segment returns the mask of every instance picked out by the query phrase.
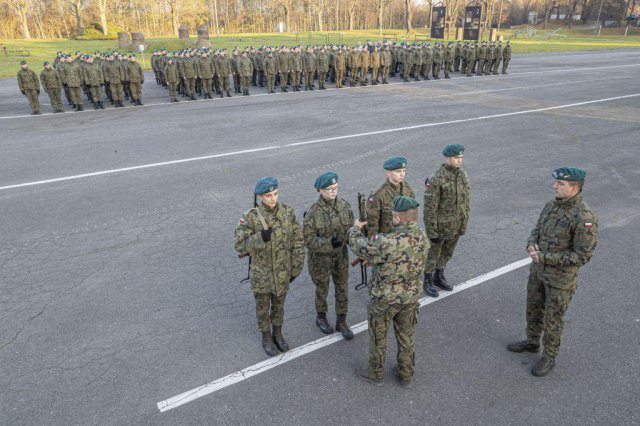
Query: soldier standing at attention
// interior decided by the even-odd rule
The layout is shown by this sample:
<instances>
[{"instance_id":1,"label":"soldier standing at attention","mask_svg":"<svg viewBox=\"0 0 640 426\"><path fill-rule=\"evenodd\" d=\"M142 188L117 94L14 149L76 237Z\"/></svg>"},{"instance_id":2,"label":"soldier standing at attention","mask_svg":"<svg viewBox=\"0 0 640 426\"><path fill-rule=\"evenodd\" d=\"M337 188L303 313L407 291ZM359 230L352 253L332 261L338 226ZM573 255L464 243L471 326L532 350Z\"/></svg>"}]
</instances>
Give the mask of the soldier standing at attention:
<instances>
[{"instance_id":1,"label":"soldier standing at attention","mask_svg":"<svg viewBox=\"0 0 640 426\"><path fill-rule=\"evenodd\" d=\"M454 64L454 72L459 72L460 70L461 61L463 56L463 49L461 41L457 41L457 43L455 47Z\"/></svg>"},{"instance_id":2,"label":"soldier standing at attention","mask_svg":"<svg viewBox=\"0 0 640 426\"><path fill-rule=\"evenodd\" d=\"M470 211L469 202L470 185L467 173L461 168L463 160L464 146L457 144L446 145L443 151L444 161L440 168L425 181L424 208L424 223L426 232L431 242L431 247L427 258L424 277L424 289L427 296L438 297L438 291L434 288L434 284L443 290L450 291L454 289L448 284L444 274L444 270L454 251L459 239L466 231Z\"/></svg>"},{"instance_id":3,"label":"soldier standing at attention","mask_svg":"<svg viewBox=\"0 0 640 426\"><path fill-rule=\"evenodd\" d=\"M21 69L17 72L17 77L19 88L22 94L26 96L30 105L32 111L31 115L40 115L40 105L38 99L40 92L40 87L38 77L34 71L28 68L27 62L24 60L20 60Z\"/></svg>"},{"instance_id":4,"label":"soldier standing at attention","mask_svg":"<svg viewBox=\"0 0 640 426\"><path fill-rule=\"evenodd\" d=\"M165 77L168 87L170 98L170 100L174 102L178 102L176 90L180 79L178 68L173 56L168 56L167 61L163 73Z\"/></svg>"},{"instance_id":5,"label":"soldier standing at attention","mask_svg":"<svg viewBox=\"0 0 640 426\"><path fill-rule=\"evenodd\" d=\"M270 49L267 56L264 60L263 67L266 78L267 83L268 93L275 93L275 82L277 71L277 61L275 57L274 59L273 53ZM221 95L222 98L222 92Z\"/></svg>"},{"instance_id":6,"label":"soldier standing at attention","mask_svg":"<svg viewBox=\"0 0 640 426\"><path fill-rule=\"evenodd\" d=\"M334 55L334 61L333 66L335 73L335 80L336 88L342 88L344 83L346 67L345 61L345 57L342 50L334 47L335 52Z\"/></svg>"},{"instance_id":7,"label":"soldier standing at attention","mask_svg":"<svg viewBox=\"0 0 640 426\"><path fill-rule=\"evenodd\" d=\"M445 79L450 79L450 75L449 74L452 69L452 65L455 57L455 52L454 47L452 42L449 42L444 54L444 69Z\"/></svg>"},{"instance_id":8,"label":"soldier standing at attention","mask_svg":"<svg viewBox=\"0 0 640 426\"><path fill-rule=\"evenodd\" d=\"M101 86L105 81L102 69L97 63L94 63L94 59L89 56L86 60L86 64L83 69L83 78L88 90L90 94L90 99L93 104L95 109L97 110L101 108L104 109L102 105L101 98L102 95Z\"/></svg>"},{"instance_id":9,"label":"soldier standing at attention","mask_svg":"<svg viewBox=\"0 0 640 426\"><path fill-rule=\"evenodd\" d=\"M392 218L392 202L394 197L400 195L415 198L415 193L405 180L407 161L404 157L392 157L385 161L384 166L387 176L387 180L380 186L372 192L368 199L366 211L367 219L367 227L370 237L378 233L387 233L391 231L393 227Z\"/></svg>"},{"instance_id":10,"label":"soldier standing at attention","mask_svg":"<svg viewBox=\"0 0 640 426\"><path fill-rule=\"evenodd\" d=\"M475 62L476 58L475 46L474 44L470 44L469 48L467 49L466 62L466 75L467 77L471 77L472 75Z\"/></svg>"},{"instance_id":11,"label":"soldier standing at attention","mask_svg":"<svg viewBox=\"0 0 640 426\"><path fill-rule=\"evenodd\" d=\"M54 113L59 113L64 112L61 98L62 80L57 71L52 67L50 63L45 61L44 64L44 68L40 75L40 79L42 86L50 99L51 105Z\"/></svg>"},{"instance_id":12,"label":"soldier standing at attention","mask_svg":"<svg viewBox=\"0 0 640 426\"><path fill-rule=\"evenodd\" d=\"M392 201L393 229L388 233L375 235L370 239L362 235L361 230L367 223L356 220L354 225L349 231L349 244L355 255L373 265L372 277L369 287L370 300L368 306L369 351L368 364L358 368L357 373L364 380L378 386L383 386L384 367L387 335L389 321L393 321L394 331L398 346L397 365L394 369L394 374L400 385L405 388L411 387L414 372L416 347L415 328L418 321L421 276L429 246L429 241L423 231L417 226L418 210L419 205L413 197L396 196Z\"/></svg>"},{"instance_id":13,"label":"soldier standing at attention","mask_svg":"<svg viewBox=\"0 0 640 426\"><path fill-rule=\"evenodd\" d=\"M127 80L129 81L130 94L134 105L143 105L141 101L142 89L142 85L144 82L144 73L140 64L136 61L136 56L132 54L133 55L129 55L129 62L126 73Z\"/></svg>"},{"instance_id":14,"label":"soldier standing at attention","mask_svg":"<svg viewBox=\"0 0 640 426\"><path fill-rule=\"evenodd\" d=\"M440 43L436 43L436 44L433 51L433 78L437 80L438 79L440 79L439 74L443 60L443 52Z\"/></svg>"},{"instance_id":15,"label":"soldier standing at attention","mask_svg":"<svg viewBox=\"0 0 640 426\"><path fill-rule=\"evenodd\" d=\"M250 96L249 87L252 76L254 71L253 64L252 60L248 56L248 52L245 50L242 54L239 64L239 74L241 78L241 85L242 91L244 96Z\"/></svg>"},{"instance_id":16,"label":"soldier standing at attention","mask_svg":"<svg viewBox=\"0 0 640 426\"><path fill-rule=\"evenodd\" d=\"M282 334L285 300L290 283L300 274L303 268L305 253L302 229L291 207L278 202L278 181L273 177L266 177L258 180L255 187L255 195L260 202L258 206L247 211L243 214L235 231L235 248L238 253L248 253L252 259L250 274L251 288L255 296L258 328L262 335L262 345L266 353L271 356L277 355L279 350L283 352L289 351L289 346Z\"/></svg>"},{"instance_id":17,"label":"soldier standing at attention","mask_svg":"<svg viewBox=\"0 0 640 426\"><path fill-rule=\"evenodd\" d=\"M494 56L495 54L495 59L492 70L493 75L498 75L498 70L501 60L502 62L503 50L502 41L499 41L497 46L495 47Z\"/></svg>"},{"instance_id":18,"label":"soldier standing at attention","mask_svg":"<svg viewBox=\"0 0 640 426\"><path fill-rule=\"evenodd\" d=\"M317 315L316 324L324 334L330 334L334 331L327 321L327 297L331 278L333 279L335 296L335 306L337 317L335 330L340 331L345 339L349 340L353 338L353 334L346 322L349 296L348 286L349 270L349 257L347 249L348 231L354 220L354 215L348 202L338 197L338 175L333 172L326 172L316 179L314 186L320 194L319 198L305 213L303 224L303 230L305 245L308 250L308 266L310 275L316 287L315 296L315 304Z\"/></svg>"},{"instance_id":19,"label":"soldier standing at attention","mask_svg":"<svg viewBox=\"0 0 640 426\"><path fill-rule=\"evenodd\" d=\"M329 70L330 59L329 58L326 47L321 47L316 54L316 59L318 78L319 90L326 90L325 84Z\"/></svg>"},{"instance_id":20,"label":"soldier standing at attention","mask_svg":"<svg viewBox=\"0 0 640 426\"><path fill-rule=\"evenodd\" d=\"M223 49L220 54L218 59L216 62L216 74L218 78L219 83L219 87L220 97L223 97L223 93L227 92L226 93L227 97L231 97L230 90L230 84L229 80L231 76L232 71L232 67L231 60L226 54L226 49Z\"/></svg>"},{"instance_id":21,"label":"soldier standing at attention","mask_svg":"<svg viewBox=\"0 0 640 426\"><path fill-rule=\"evenodd\" d=\"M507 74L507 70L511 57L511 48L510 41L507 41L502 53L503 63L502 70L502 74Z\"/></svg>"},{"instance_id":22,"label":"soldier standing at attention","mask_svg":"<svg viewBox=\"0 0 640 426\"><path fill-rule=\"evenodd\" d=\"M554 368L563 333L563 318L570 302L577 288L577 277L579 269L591 259L597 243L598 224L597 219L582 197L582 193L586 172L580 168L563 167L553 171L552 175L555 180L553 186L555 199L545 205L527 242L527 251L532 260L527 286L526 331L527 339L507 346L508 351L539 353L541 337L544 348L542 357L530 372L535 376L545 376Z\"/></svg>"}]
</instances>

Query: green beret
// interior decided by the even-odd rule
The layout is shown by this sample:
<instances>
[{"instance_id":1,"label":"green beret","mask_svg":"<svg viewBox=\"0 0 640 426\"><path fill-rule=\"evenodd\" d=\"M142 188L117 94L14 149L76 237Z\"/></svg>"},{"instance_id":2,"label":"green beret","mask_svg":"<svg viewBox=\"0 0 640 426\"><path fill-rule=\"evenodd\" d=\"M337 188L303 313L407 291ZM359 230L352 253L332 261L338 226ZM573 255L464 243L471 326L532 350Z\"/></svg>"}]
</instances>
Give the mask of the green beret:
<instances>
[{"instance_id":1,"label":"green beret","mask_svg":"<svg viewBox=\"0 0 640 426\"><path fill-rule=\"evenodd\" d=\"M410 210L417 209L419 205L417 201L414 198L405 196L396 196L393 200L393 205L392 210L395 212L402 212Z\"/></svg>"},{"instance_id":2,"label":"green beret","mask_svg":"<svg viewBox=\"0 0 640 426\"><path fill-rule=\"evenodd\" d=\"M333 172L325 172L316 179L314 186L317 189L323 189L329 186L337 184L338 180L338 175Z\"/></svg>"},{"instance_id":3,"label":"green beret","mask_svg":"<svg viewBox=\"0 0 640 426\"><path fill-rule=\"evenodd\" d=\"M562 167L557 169L552 172L552 176L557 180L576 181L581 181L585 180L586 175L586 171L582 169L578 168L568 167Z\"/></svg>"},{"instance_id":4,"label":"green beret","mask_svg":"<svg viewBox=\"0 0 640 426\"><path fill-rule=\"evenodd\" d=\"M448 144L443 150L443 155L446 157L452 157L460 155L462 155L465 149L463 145L457 144Z\"/></svg>"},{"instance_id":5,"label":"green beret","mask_svg":"<svg viewBox=\"0 0 640 426\"><path fill-rule=\"evenodd\" d=\"M255 190L255 195L262 195L274 191L278 188L278 180L274 177L264 177L259 179L256 183Z\"/></svg>"},{"instance_id":6,"label":"green beret","mask_svg":"<svg viewBox=\"0 0 640 426\"><path fill-rule=\"evenodd\" d=\"M44 61L43 65L45 66L50 64L49 63L48 61Z\"/></svg>"},{"instance_id":7,"label":"green beret","mask_svg":"<svg viewBox=\"0 0 640 426\"><path fill-rule=\"evenodd\" d=\"M383 166L385 170L395 170L402 169L407 167L407 162L406 158L397 156L398 157L392 157L386 160Z\"/></svg>"},{"instance_id":8,"label":"green beret","mask_svg":"<svg viewBox=\"0 0 640 426\"><path fill-rule=\"evenodd\" d=\"M20 65L25 65L28 63L24 60L21 60L20 63Z\"/></svg>"}]
</instances>

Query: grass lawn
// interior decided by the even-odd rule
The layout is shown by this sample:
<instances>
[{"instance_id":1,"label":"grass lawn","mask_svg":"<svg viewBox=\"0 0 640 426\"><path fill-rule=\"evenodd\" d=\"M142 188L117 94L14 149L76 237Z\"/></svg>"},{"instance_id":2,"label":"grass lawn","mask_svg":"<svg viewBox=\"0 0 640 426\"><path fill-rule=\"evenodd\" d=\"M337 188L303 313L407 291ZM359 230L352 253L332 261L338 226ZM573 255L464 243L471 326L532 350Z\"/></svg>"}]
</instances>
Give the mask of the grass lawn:
<instances>
[{"instance_id":1,"label":"grass lawn","mask_svg":"<svg viewBox=\"0 0 640 426\"><path fill-rule=\"evenodd\" d=\"M242 48L246 46L283 45L338 43L353 44L370 40L374 41L383 39L401 42L406 41L410 42L428 40L427 29L417 29L415 33L407 36L403 30L384 30L382 38L377 31L350 31L322 33L279 33L227 34L218 39L212 36L211 40L214 47L224 47L231 49L236 46ZM537 30L536 35L530 38L521 33L517 38L512 39L513 51L519 53L630 48L640 48L640 27L630 27L627 38L623 36L625 28L603 29L599 38L595 37L592 29L583 29L563 30L559 33L567 37L554 37L546 41L541 38L556 28L551 26L549 30ZM18 72L20 59L27 60L31 68L38 72L42 69L42 63L46 60L52 60L58 50L70 53L77 51L88 53L117 49L117 41L78 41L62 39L32 40L18 40L0 40L0 77L13 77ZM136 54L145 68L149 68L149 53L160 48L172 50L196 46L196 37L186 40L180 40L176 37L152 38L146 40L144 62L141 61L141 54ZM500 34L507 40L517 31L524 28L501 30ZM131 48L119 50L130 52Z\"/></svg>"}]
</instances>

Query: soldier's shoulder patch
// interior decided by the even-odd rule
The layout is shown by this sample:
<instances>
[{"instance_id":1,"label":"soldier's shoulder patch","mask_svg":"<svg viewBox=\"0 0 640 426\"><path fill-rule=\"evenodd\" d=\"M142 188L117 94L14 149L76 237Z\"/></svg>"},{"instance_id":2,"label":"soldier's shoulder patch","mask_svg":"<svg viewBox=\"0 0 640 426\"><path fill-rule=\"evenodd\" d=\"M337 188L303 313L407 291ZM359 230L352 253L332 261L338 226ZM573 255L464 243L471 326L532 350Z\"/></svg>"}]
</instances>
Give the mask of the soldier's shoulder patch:
<instances>
[{"instance_id":1,"label":"soldier's shoulder patch","mask_svg":"<svg viewBox=\"0 0 640 426\"><path fill-rule=\"evenodd\" d=\"M368 204L371 205L375 204L376 201L374 197L372 195L370 196L369 197L367 201Z\"/></svg>"},{"instance_id":2,"label":"soldier's shoulder patch","mask_svg":"<svg viewBox=\"0 0 640 426\"><path fill-rule=\"evenodd\" d=\"M379 239L379 234L376 234L371 237L370 238L371 241L375 241Z\"/></svg>"},{"instance_id":3,"label":"soldier's shoulder patch","mask_svg":"<svg viewBox=\"0 0 640 426\"><path fill-rule=\"evenodd\" d=\"M585 222L584 225L585 228L593 228L593 223L591 222Z\"/></svg>"},{"instance_id":4,"label":"soldier's shoulder patch","mask_svg":"<svg viewBox=\"0 0 640 426\"><path fill-rule=\"evenodd\" d=\"M241 217L239 221L240 226L241 225L245 223L246 222L244 217Z\"/></svg>"}]
</instances>

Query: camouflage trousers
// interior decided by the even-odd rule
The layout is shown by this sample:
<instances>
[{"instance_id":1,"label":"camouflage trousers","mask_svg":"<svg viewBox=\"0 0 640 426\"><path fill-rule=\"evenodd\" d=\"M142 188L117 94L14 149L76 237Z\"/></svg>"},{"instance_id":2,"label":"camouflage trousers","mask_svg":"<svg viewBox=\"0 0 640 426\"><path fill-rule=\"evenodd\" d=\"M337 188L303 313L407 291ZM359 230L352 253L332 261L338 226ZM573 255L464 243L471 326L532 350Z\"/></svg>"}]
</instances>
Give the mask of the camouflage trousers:
<instances>
[{"instance_id":1,"label":"camouflage trousers","mask_svg":"<svg viewBox=\"0 0 640 426\"><path fill-rule=\"evenodd\" d=\"M39 101L38 98L38 90L34 89L25 89L24 91L31 108L32 112L37 111L39 111L40 107Z\"/></svg>"},{"instance_id":2,"label":"camouflage trousers","mask_svg":"<svg viewBox=\"0 0 640 426\"><path fill-rule=\"evenodd\" d=\"M275 85L276 75L274 74L267 73L266 76L267 87L269 92L271 92L275 90Z\"/></svg>"},{"instance_id":3,"label":"camouflage trousers","mask_svg":"<svg viewBox=\"0 0 640 426\"><path fill-rule=\"evenodd\" d=\"M195 78L193 77L185 77L184 80L185 88L185 92L187 96L195 96Z\"/></svg>"},{"instance_id":4,"label":"camouflage trousers","mask_svg":"<svg viewBox=\"0 0 640 426\"><path fill-rule=\"evenodd\" d=\"M456 246L461 235L457 235L451 239L443 240L441 239L436 243L431 242L431 246L427 258L425 268L425 273L433 273L435 268L442 271L445 269L448 262L452 257Z\"/></svg>"},{"instance_id":5,"label":"camouflage trousers","mask_svg":"<svg viewBox=\"0 0 640 426\"><path fill-rule=\"evenodd\" d=\"M502 69L502 73L506 73L510 60L510 58L504 58L503 61Z\"/></svg>"},{"instance_id":6,"label":"camouflage trousers","mask_svg":"<svg viewBox=\"0 0 640 426\"><path fill-rule=\"evenodd\" d=\"M335 71L335 83L337 88L342 88L344 83L345 75L345 69L343 68L336 68Z\"/></svg>"},{"instance_id":7,"label":"camouflage trousers","mask_svg":"<svg viewBox=\"0 0 640 426\"><path fill-rule=\"evenodd\" d=\"M172 100L176 99L177 93L177 88L178 82L167 82L168 87L169 95L171 99Z\"/></svg>"},{"instance_id":8,"label":"camouflage trousers","mask_svg":"<svg viewBox=\"0 0 640 426\"><path fill-rule=\"evenodd\" d=\"M230 86L229 77L227 76L219 76L219 83L218 89L220 93L227 92L231 91L230 90Z\"/></svg>"},{"instance_id":9,"label":"camouflage trousers","mask_svg":"<svg viewBox=\"0 0 640 426\"><path fill-rule=\"evenodd\" d=\"M248 91L250 87L251 76L247 76L249 75L245 76L242 76L241 79L241 90L246 91Z\"/></svg>"},{"instance_id":10,"label":"camouflage trousers","mask_svg":"<svg viewBox=\"0 0 640 426\"><path fill-rule=\"evenodd\" d=\"M71 100L71 101L74 105L78 105L82 103L81 98L81 94L80 87L68 87L69 92Z\"/></svg>"},{"instance_id":11,"label":"camouflage trousers","mask_svg":"<svg viewBox=\"0 0 640 426\"><path fill-rule=\"evenodd\" d=\"M92 85L88 87L91 97L91 101L95 103L95 102L100 102L102 93L101 92L101 87L100 85L94 86Z\"/></svg>"},{"instance_id":12,"label":"camouflage trousers","mask_svg":"<svg viewBox=\"0 0 640 426\"><path fill-rule=\"evenodd\" d=\"M526 313L527 323L527 342L539 344L541 336L545 355L554 358L559 353L563 332L564 323L563 319L576 288L575 285L565 289L549 286L549 279L536 273L532 266L527 286L527 309Z\"/></svg>"},{"instance_id":13,"label":"camouflage trousers","mask_svg":"<svg viewBox=\"0 0 640 426\"><path fill-rule=\"evenodd\" d=\"M141 99L142 91L142 83L138 82L130 82L130 92L132 99L137 100Z\"/></svg>"},{"instance_id":14,"label":"camouflage trousers","mask_svg":"<svg viewBox=\"0 0 640 426\"><path fill-rule=\"evenodd\" d=\"M61 110L63 106L62 104L61 93L61 88L59 87L51 87L45 89L49 97L51 105L54 110L59 109Z\"/></svg>"},{"instance_id":15,"label":"camouflage trousers","mask_svg":"<svg viewBox=\"0 0 640 426\"><path fill-rule=\"evenodd\" d=\"M123 86L121 82L111 82L110 84L110 88L113 100L116 101L122 101L124 98Z\"/></svg>"},{"instance_id":16,"label":"camouflage trousers","mask_svg":"<svg viewBox=\"0 0 640 426\"><path fill-rule=\"evenodd\" d=\"M498 71L499 66L502 60L501 58L496 58L493 63L491 71L493 73L497 73Z\"/></svg>"},{"instance_id":17,"label":"camouflage trousers","mask_svg":"<svg viewBox=\"0 0 640 426\"><path fill-rule=\"evenodd\" d=\"M205 95L210 95L212 90L212 79L208 78L203 78L202 81L202 90Z\"/></svg>"},{"instance_id":18,"label":"camouflage trousers","mask_svg":"<svg viewBox=\"0 0 640 426\"><path fill-rule=\"evenodd\" d=\"M439 78L439 74L441 69L441 64L436 62L434 62L432 66L433 76Z\"/></svg>"},{"instance_id":19,"label":"camouflage trousers","mask_svg":"<svg viewBox=\"0 0 640 426\"><path fill-rule=\"evenodd\" d=\"M386 354L387 334L389 322L392 321L398 349L397 356L398 373L401 378L407 380L411 379L414 373L416 344L415 333L419 312L419 303L389 305L385 303L371 300L368 306L369 356L368 362L369 374L377 379L382 379L384 371L384 365Z\"/></svg>"},{"instance_id":20,"label":"camouflage trousers","mask_svg":"<svg viewBox=\"0 0 640 426\"><path fill-rule=\"evenodd\" d=\"M333 279L335 296L335 307L337 315L346 315L348 312L349 292L348 288L349 266L348 254L345 250L342 256L310 254L308 259L309 273L315 286L315 302L316 312L321 313L327 313L328 309L327 299L330 283L330 279Z\"/></svg>"},{"instance_id":21,"label":"camouflage trousers","mask_svg":"<svg viewBox=\"0 0 640 426\"><path fill-rule=\"evenodd\" d=\"M286 293L279 296L269 293L254 293L256 304L256 313L259 331L271 331L271 326L282 326L284 318L284 306L286 297Z\"/></svg>"}]
</instances>

